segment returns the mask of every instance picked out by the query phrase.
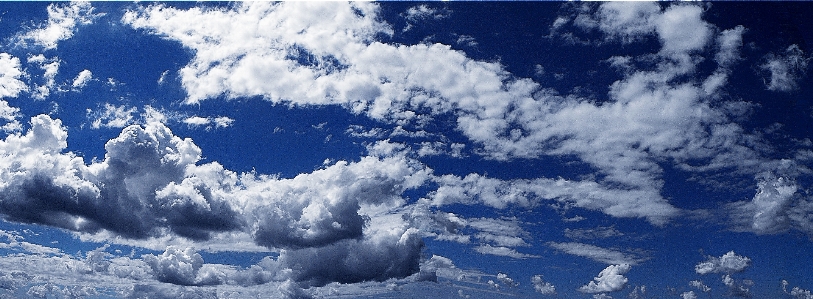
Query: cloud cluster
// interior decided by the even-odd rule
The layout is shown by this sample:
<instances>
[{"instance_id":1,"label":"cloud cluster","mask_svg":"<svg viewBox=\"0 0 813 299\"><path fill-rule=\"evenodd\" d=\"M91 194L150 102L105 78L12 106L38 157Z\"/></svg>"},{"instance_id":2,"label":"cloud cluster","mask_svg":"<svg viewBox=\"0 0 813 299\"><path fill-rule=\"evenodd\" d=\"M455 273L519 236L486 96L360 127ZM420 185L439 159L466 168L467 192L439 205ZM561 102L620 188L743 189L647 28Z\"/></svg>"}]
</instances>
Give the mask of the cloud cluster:
<instances>
[{"instance_id":1,"label":"cloud cluster","mask_svg":"<svg viewBox=\"0 0 813 299\"><path fill-rule=\"evenodd\" d=\"M594 280L583 286L578 289L580 292L589 293L602 293L618 291L624 288L628 280L624 275L631 269L631 266L627 264L622 264L620 265L610 265L599 273L594 279Z\"/></svg>"},{"instance_id":2,"label":"cloud cluster","mask_svg":"<svg viewBox=\"0 0 813 299\"><path fill-rule=\"evenodd\" d=\"M539 293L545 295L552 295L556 294L555 286L550 283L543 280L541 275L535 275L531 277L531 283L534 287L534 290Z\"/></svg>"},{"instance_id":3,"label":"cloud cluster","mask_svg":"<svg viewBox=\"0 0 813 299\"><path fill-rule=\"evenodd\" d=\"M806 56L800 47L794 44L785 49L783 53L779 54L771 53L765 56L765 62L758 67L763 70L770 73L770 77L765 82L767 89L773 91L789 92L798 89L799 82L806 74L809 63L811 58Z\"/></svg>"},{"instance_id":4,"label":"cloud cluster","mask_svg":"<svg viewBox=\"0 0 813 299\"><path fill-rule=\"evenodd\" d=\"M719 273L726 273L728 274L740 272L749 266L751 262L750 258L738 255L731 251L718 258L718 257L709 256L706 261L700 263L695 266L695 270L698 274Z\"/></svg>"},{"instance_id":5,"label":"cloud cluster","mask_svg":"<svg viewBox=\"0 0 813 299\"><path fill-rule=\"evenodd\" d=\"M31 129L24 134L14 134L0 141L0 153L6 157L0 164L0 210L9 220L50 225L86 233L105 233L136 239L162 238L168 236L178 236L193 240L206 240L225 234L241 234L251 238L258 244L273 249L285 249L280 256L281 265L295 270L294 279L318 285L332 281L351 282L409 276L418 270L419 254L423 244L416 230L391 211L405 203L401 195L405 190L419 186L427 179L428 171L402 157L380 158L366 157L355 163L340 162L317 171L288 179L252 174L237 175L214 162L200 165L201 151L191 140L178 138L163 124L156 122L126 127L119 136L107 142L104 160L86 165L81 157L63 152L67 145L67 134L60 121L41 114L31 119ZM185 285L213 283L220 279L203 270L198 255L178 249L168 249L163 255L145 258L160 280Z\"/></svg>"},{"instance_id":6,"label":"cloud cluster","mask_svg":"<svg viewBox=\"0 0 813 299\"><path fill-rule=\"evenodd\" d=\"M30 41L46 50L55 49L59 41L67 39L73 36L75 29L78 25L86 25L90 24L101 15L93 13L93 8L89 2L76 1L69 4L52 4L48 6L48 23L42 25L38 28L27 32L22 33L16 37L21 42L26 43Z\"/></svg>"},{"instance_id":7,"label":"cloud cluster","mask_svg":"<svg viewBox=\"0 0 813 299\"><path fill-rule=\"evenodd\" d=\"M251 3L230 8L185 10L156 5L128 12L122 20L131 26L179 42L196 54L180 73L189 104L224 95L229 98L260 96L272 102L305 105L340 105L378 120L407 122L443 114L454 116L456 128L479 147L476 152L491 159L534 158L542 155L575 156L601 172L596 181L579 182L544 178L531 182L518 182L552 187L539 193L617 217L641 217L660 225L679 213L661 194L663 163L672 163L687 171L704 171L734 168L748 173L766 167L740 126L730 121L736 112L713 103L724 86L742 45L743 27L720 30L703 20L703 8L693 5L674 5L664 8L655 3L607 3L572 17L562 17L560 23L571 22L583 30L598 30L608 42L628 43L654 38L661 44L657 52L640 57L614 57L623 77L611 85L605 100L597 101L556 93L529 79L515 78L498 63L474 60L442 44L392 45L378 42L379 36L393 34L390 26L378 20L379 9L375 4L337 3L316 6L296 3ZM532 202L523 194L535 191L519 190L492 202L487 189L469 197L480 197L485 204L501 208L509 204L527 205ZM717 65L710 73L697 67L708 55ZM467 184L496 183L476 177L466 177ZM435 199L454 198L439 191ZM425 154L432 154L432 147L421 147ZM425 9L416 8L413 15L420 15ZM444 178L447 182L461 178Z\"/></svg>"}]
</instances>

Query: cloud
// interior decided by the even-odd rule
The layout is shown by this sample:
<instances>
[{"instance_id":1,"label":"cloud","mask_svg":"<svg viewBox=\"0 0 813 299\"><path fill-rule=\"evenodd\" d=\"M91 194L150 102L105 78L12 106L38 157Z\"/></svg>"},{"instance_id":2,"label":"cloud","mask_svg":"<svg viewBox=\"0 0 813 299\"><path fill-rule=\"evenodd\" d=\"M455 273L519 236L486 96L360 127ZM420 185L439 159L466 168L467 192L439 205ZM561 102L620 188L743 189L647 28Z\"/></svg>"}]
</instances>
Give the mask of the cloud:
<instances>
[{"instance_id":1,"label":"cloud","mask_svg":"<svg viewBox=\"0 0 813 299\"><path fill-rule=\"evenodd\" d=\"M198 272L203 264L203 258L192 248L183 249L172 247L168 247L163 254L157 256L149 254L143 256L144 261L151 267L156 276L159 281L182 285L195 285L197 280Z\"/></svg>"},{"instance_id":2,"label":"cloud","mask_svg":"<svg viewBox=\"0 0 813 299\"><path fill-rule=\"evenodd\" d=\"M612 226L610 227L597 227L593 229L575 229L565 228L564 233L565 236L571 239L580 240L589 240L610 238L617 237L625 235Z\"/></svg>"},{"instance_id":3,"label":"cloud","mask_svg":"<svg viewBox=\"0 0 813 299\"><path fill-rule=\"evenodd\" d=\"M482 244L474 248L475 251L482 254L487 254L492 255L509 257L517 259L536 258L540 256L525 253L521 253L516 250L515 249L503 246L493 246L489 244Z\"/></svg>"},{"instance_id":4,"label":"cloud","mask_svg":"<svg viewBox=\"0 0 813 299\"><path fill-rule=\"evenodd\" d=\"M718 258L716 257L709 256L706 261L700 263L695 266L695 270L698 274L719 273L725 273L729 274L734 273L741 272L750 265L751 260L747 257L737 255L732 251L731 251Z\"/></svg>"},{"instance_id":5,"label":"cloud","mask_svg":"<svg viewBox=\"0 0 813 299\"><path fill-rule=\"evenodd\" d=\"M58 73L61 62L57 57L47 59L43 54L28 56L28 63L38 65L40 69L44 71L42 78L44 81L43 85L36 85L33 89L32 97L39 100L45 99L46 97L50 95L51 90L55 88L56 84L55 78Z\"/></svg>"},{"instance_id":6,"label":"cloud","mask_svg":"<svg viewBox=\"0 0 813 299\"><path fill-rule=\"evenodd\" d=\"M0 164L0 210L9 220L50 225L84 233L145 240L176 236L197 242L232 235L242 235L269 249L284 249L279 259L284 267L295 269L293 278L306 284L321 285L332 281L355 282L408 276L417 271L423 244L418 232L393 211L406 203L401 195L405 190L422 185L428 174L427 170L403 157L376 158L368 157L352 163L341 161L322 169L290 179L282 179L250 173L239 175L214 162L200 165L201 151L191 140L178 138L164 125L156 122L126 127L119 136L107 142L104 160L87 165L72 153L62 153L67 145L67 134L60 121L41 114L31 120L31 128L25 135L17 134L0 141L0 151L6 158ZM159 280L177 284L221 284L225 278L221 271L203 265L196 253L172 247L161 255L144 257Z\"/></svg>"},{"instance_id":7,"label":"cloud","mask_svg":"<svg viewBox=\"0 0 813 299\"><path fill-rule=\"evenodd\" d=\"M456 203L473 204L482 204L501 209L508 206L533 207L541 203L545 200L552 200L568 204L576 207L599 211L615 217L636 217L645 218L654 224L659 225L665 223L670 218L678 214L679 210L668 203L655 190L639 190L611 189L590 181L572 181L564 179L553 179L543 178L527 180L522 179L512 180L502 180L494 178L490 178L477 174L470 174L462 178L452 175L442 175L433 180L440 185L437 189L429 194L426 199L431 205L440 206Z\"/></svg>"},{"instance_id":8,"label":"cloud","mask_svg":"<svg viewBox=\"0 0 813 299\"><path fill-rule=\"evenodd\" d=\"M786 177L778 176L771 173L766 173L758 176L757 192L751 201L740 201L731 203L727 207L731 214L731 219L736 229L740 230L751 231L760 234L771 234L785 231L790 228L797 218L790 217L794 210L805 210L803 209L793 209L792 206L796 200L795 196L799 188L793 180Z\"/></svg>"},{"instance_id":9,"label":"cloud","mask_svg":"<svg viewBox=\"0 0 813 299\"><path fill-rule=\"evenodd\" d=\"M682 299L697 299L697 295L693 292L695 291L689 291L682 293L681 296Z\"/></svg>"},{"instance_id":10,"label":"cloud","mask_svg":"<svg viewBox=\"0 0 813 299\"><path fill-rule=\"evenodd\" d=\"M224 116L214 117L210 117L190 116L182 120L182 122L190 126L195 127L205 126L208 131L213 127L210 125L214 125L214 128L224 128L233 125L234 119Z\"/></svg>"},{"instance_id":11,"label":"cloud","mask_svg":"<svg viewBox=\"0 0 813 299\"><path fill-rule=\"evenodd\" d=\"M104 128L122 128L134 123L134 114L139 110L135 107L128 108L124 105L119 106L105 102L104 109L95 111L87 108L87 119L92 120L91 124L91 128L95 129Z\"/></svg>"},{"instance_id":12,"label":"cloud","mask_svg":"<svg viewBox=\"0 0 813 299\"><path fill-rule=\"evenodd\" d=\"M739 45L740 27L715 33L716 29L702 19L703 8L693 5L672 5L664 9L653 3L606 3L584 16L584 29L598 28L609 41L631 42L652 37L661 42L659 51L631 59L630 69L610 87L607 100L600 103L546 89L529 79L513 77L500 63L477 61L442 44L392 45L376 41L376 36L393 34L390 26L377 20L379 9L375 4L335 3L313 7L299 3L248 3L229 9L183 10L156 5L126 13L122 22L180 43L196 53L191 62L179 71L189 104L220 96L229 98L260 96L272 102L308 105L339 105L377 120L407 122L452 112L456 120L456 128L478 148L472 150L489 159L535 158L543 155L574 156L599 170L597 182L540 179L544 187L559 184L571 192L606 190L619 196L606 196L596 191L587 198L546 190L579 207L598 210L615 217L642 217L660 226L679 213L661 194L663 163L672 163L684 171L707 171L733 167L752 174L764 160L749 144L742 128L729 120L730 114L710 102L725 83ZM501 209L507 204L528 204L520 193L484 203ZM709 73L697 68L704 55L714 55L720 68ZM277 30L256 31L256 24L279 24ZM421 148L426 155L437 152L434 143ZM213 22L224 26L201 27L194 25Z\"/></svg>"},{"instance_id":13,"label":"cloud","mask_svg":"<svg viewBox=\"0 0 813 299\"><path fill-rule=\"evenodd\" d=\"M93 79L93 76L91 71L87 70L83 70L77 75L71 85L74 90L80 89L86 86L89 81Z\"/></svg>"},{"instance_id":14,"label":"cloud","mask_svg":"<svg viewBox=\"0 0 813 299\"><path fill-rule=\"evenodd\" d=\"M46 50L55 49L59 41L67 39L72 37L78 25L88 25L102 15L93 13L93 8L89 2L81 2L77 1L69 4L50 4L47 9L49 18L47 24L42 25L38 28L30 31L19 34L17 38L24 43L31 41L35 44L42 47Z\"/></svg>"},{"instance_id":15,"label":"cloud","mask_svg":"<svg viewBox=\"0 0 813 299\"><path fill-rule=\"evenodd\" d=\"M805 76L811 58L806 56L802 49L798 46L794 44L785 49L783 53L779 54L771 53L765 56L765 62L759 66L759 68L770 73L770 77L765 83L768 90L774 91L789 92L797 89L799 82L797 82Z\"/></svg>"},{"instance_id":16,"label":"cloud","mask_svg":"<svg viewBox=\"0 0 813 299\"><path fill-rule=\"evenodd\" d=\"M594 280L583 286L578 289L580 292L589 293L602 293L618 291L622 289L629 280L623 276L632 268L627 264L622 264L620 265L611 265L600 272Z\"/></svg>"},{"instance_id":17,"label":"cloud","mask_svg":"<svg viewBox=\"0 0 813 299\"><path fill-rule=\"evenodd\" d=\"M541 275L535 275L531 277L531 282L536 292L545 295L552 295L556 294L555 286L548 282L544 282Z\"/></svg>"},{"instance_id":18,"label":"cloud","mask_svg":"<svg viewBox=\"0 0 813 299\"><path fill-rule=\"evenodd\" d=\"M635 265L646 260L646 258L638 257L632 254L625 253L588 244L572 242L564 243L548 242L547 245L568 254L584 257L599 262L609 264L624 264Z\"/></svg>"},{"instance_id":19,"label":"cloud","mask_svg":"<svg viewBox=\"0 0 813 299\"><path fill-rule=\"evenodd\" d=\"M711 291L711 288L704 284L702 281L698 280L694 280L690 282L690 285L697 288L699 290L703 292L707 292Z\"/></svg>"},{"instance_id":20,"label":"cloud","mask_svg":"<svg viewBox=\"0 0 813 299\"><path fill-rule=\"evenodd\" d=\"M16 97L23 91L28 89L27 85L19 79L25 74L21 66L20 59L7 53L0 53L0 98Z\"/></svg>"}]
</instances>

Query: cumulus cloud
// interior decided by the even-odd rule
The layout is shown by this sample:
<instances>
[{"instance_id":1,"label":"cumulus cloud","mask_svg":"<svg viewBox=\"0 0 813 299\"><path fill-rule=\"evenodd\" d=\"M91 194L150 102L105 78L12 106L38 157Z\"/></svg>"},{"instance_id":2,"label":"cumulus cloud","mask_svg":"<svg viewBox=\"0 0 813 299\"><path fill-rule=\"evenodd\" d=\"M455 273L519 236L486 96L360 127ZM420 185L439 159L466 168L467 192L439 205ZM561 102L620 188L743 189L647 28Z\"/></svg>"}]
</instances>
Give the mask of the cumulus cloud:
<instances>
[{"instance_id":1,"label":"cumulus cloud","mask_svg":"<svg viewBox=\"0 0 813 299\"><path fill-rule=\"evenodd\" d=\"M566 253L587 258L599 262L609 264L623 264L634 265L647 259L642 258L635 255L615 250L599 247L594 245L572 242L564 243L548 242L547 245Z\"/></svg>"},{"instance_id":2,"label":"cumulus cloud","mask_svg":"<svg viewBox=\"0 0 813 299\"><path fill-rule=\"evenodd\" d=\"M21 66L20 59L7 53L0 53L0 98L18 97L19 93L28 89L26 84L19 79L24 75L24 73Z\"/></svg>"},{"instance_id":3,"label":"cumulus cloud","mask_svg":"<svg viewBox=\"0 0 813 299\"><path fill-rule=\"evenodd\" d=\"M740 201L729 204L728 208L731 212L732 222L739 230L752 231L759 234L768 234L782 232L788 229L794 221L795 218L788 217L792 212L792 205L794 202L794 195L797 193L798 187L794 181L786 177L778 176L768 172L757 177L758 182L756 193L751 201Z\"/></svg>"},{"instance_id":4,"label":"cumulus cloud","mask_svg":"<svg viewBox=\"0 0 813 299\"><path fill-rule=\"evenodd\" d=\"M87 70L83 70L76 76L71 85L74 90L80 89L86 86L89 81L93 79L93 76L91 71Z\"/></svg>"},{"instance_id":5,"label":"cumulus cloud","mask_svg":"<svg viewBox=\"0 0 813 299\"><path fill-rule=\"evenodd\" d=\"M207 240L225 233L246 235L263 247L284 249L279 260L284 267L295 269L292 278L318 286L332 281L349 282L405 277L417 271L423 243L418 232L392 210L406 204L401 195L405 190L422 185L428 175L427 170L403 157L378 158L367 157L353 163L341 161L314 172L287 179L250 173L239 175L214 162L200 165L201 151L191 140L178 138L164 125L156 122L126 127L119 136L107 142L105 159L87 165L71 152L65 153L67 134L60 121L41 114L31 119L31 129L25 134L14 134L0 141L0 152L6 157L0 164L0 194L0 210L9 220L50 225L90 234L101 233L133 239L145 239L178 236L192 240ZM160 256L146 255L145 259L159 280L184 285L221 283L225 278L220 272L204 266L196 252L170 247Z\"/></svg>"},{"instance_id":6,"label":"cumulus cloud","mask_svg":"<svg viewBox=\"0 0 813 299\"><path fill-rule=\"evenodd\" d=\"M765 83L768 90L786 92L792 91L798 89L799 80L803 78L806 74L809 63L811 58L806 56L804 52L798 46L794 44L785 49L783 53L778 54L772 53L765 56L765 62L759 66L762 70L770 73L770 77Z\"/></svg>"},{"instance_id":7,"label":"cumulus cloud","mask_svg":"<svg viewBox=\"0 0 813 299\"><path fill-rule=\"evenodd\" d=\"M738 255L731 251L718 258L719 257L708 256L707 261L699 263L695 266L695 270L698 274L719 273L726 273L728 274L740 272L749 266L751 262L750 258Z\"/></svg>"},{"instance_id":8,"label":"cumulus cloud","mask_svg":"<svg viewBox=\"0 0 813 299\"><path fill-rule=\"evenodd\" d=\"M56 84L55 78L58 73L61 62L58 58L46 58L43 54L28 56L28 63L36 64L44 72L42 76L44 83L41 85L36 85L33 89L32 97L41 100L50 95L51 90L55 88Z\"/></svg>"},{"instance_id":9,"label":"cumulus cloud","mask_svg":"<svg viewBox=\"0 0 813 299\"><path fill-rule=\"evenodd\" d=\"M298 3L246 3L230 9L183 10L156 5L126 13L123 22L181 43L196 55L179 73L189 104L223 95L228 98L259 96L275 103L282 102L307 105L339 105L375 119L400 122L425 119L414 111L430 115L454 113L456 128L478 147L475 152L492 159L531 158L543 155L573 155L599 170L600 182L574 182L542 178L542 186L561 185L555 189L608 190L616 196L594 191L586 198L558 192L559 199L575 202L575 206L598 210L616 217L642 217L661 225L679 212L660 194L663 161L671 161L685 170L700 171L734 167L751 172L762 160L746 142L741 128L728 119L728 114L709 102L727 79L727 70L735 60L741 27L715 33L715 28L703 20L703 8L693 5L673 5L663 9L656 3L605 3L583 17L583 29L597 28L611 41L631 42L646 38L657 38L661 48L630 68L621 79L611 85L607 100L601 104L574 96L560 95L528 79L514 78L497 62L480 62L441 44L393 45L376 42L376 35L393 34L390 26L377 20L378 6L365 3L334 3L314 7ZM721 69L705 75L696 66L708 49L714 51ZM498 208L508 203L523 205L526 198L511 193L506 199L486 203ZM436 147L429 144L422 153L433 154ZM217 23L223 26L196 26L205 23ZM276 30L259 30L265 26L275 26Z\"/></svg>"},{"instance_id":10,"label":"cumulus cloud","mask_svg":"<svg viewBox=\"0 0 813 299\"><path fill-rule=\"evenodd\" d=\"M578 289L580 292L589 293L602 293L618 291L624 288L628 280L624 275L632 268L627 264L622 264L620 265L611 265L600 272L594 280L583 286Z\"/></svg>"},{"instance_id":11,"label":"cumulus cloud","mask_svg":"<svg viewBox=\"0 0 813 299\"><path fill-rule=\"evenodd\" d=\"M32 42L37 45L42 47L46 50L55 49L59 41L67 39L73 36L77 26L90 24L101 15L93 13L93 8L89 2L83 2L77 1L66 4L52 4L48 6L48 20L46 24L42 24L39 28L19 34L17 37L22 43Z\"/></svg>"},{"instance_id":12,"label":"cumulus cloud","mask_svg":"<svg viewBox=\"0 0 813 299\"><path fill-rule=\"evenodd\" d=\"M531 277L531 283L533 286L535 291L541 294L546 295L552 295L556 294L555 286L550 283L543 280L541 275L535 275Z\"/></svg>"}]
</instances>

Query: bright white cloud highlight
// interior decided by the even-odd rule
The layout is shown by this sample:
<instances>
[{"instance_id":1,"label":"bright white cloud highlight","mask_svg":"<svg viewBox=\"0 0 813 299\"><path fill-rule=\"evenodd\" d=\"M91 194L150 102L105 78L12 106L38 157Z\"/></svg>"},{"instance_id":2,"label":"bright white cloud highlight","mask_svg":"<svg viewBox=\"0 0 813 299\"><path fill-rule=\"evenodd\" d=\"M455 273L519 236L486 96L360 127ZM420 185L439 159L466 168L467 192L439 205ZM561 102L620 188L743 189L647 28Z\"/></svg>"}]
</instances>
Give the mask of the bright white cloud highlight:
<instances>
[{"instance_id":1,"label":"bright white cloud highlight","mask_svg":"<svg viewBox=\"0 0 813 299\"><path fill-rule=\"evenodd\" d=\"M88 70L83 70L76 76L71 85L73 89L80 89L84 87L88 84L89 81L93 79L92 72Z\"/></svg>"},{"instance_id":2,"label":"bright white cloud highlight","mask_svg":"<svg viewBox=\"0 0 813 299\"><path fill-rule=\"evenodd\" d=\"M602 293L618 291L622 289L629 280L623 276L632 268L627 264L622 264L620 265L611 265L600 272L594 280L579 288L579 292L590 293Z\"/></svg>"},{"instance_id":3,"label":"bright white cloud highlight","mask_svg":"<svg viewBox=\"0 0 813 299\"><path fill-rule=\"evenodd\" d=\"M49 18L46 24L36 29L21 34L17 37L24 42L31 41L35 44L42 47L46 50L55 49L59 41L67 39L73 36L77 26L90 24L101 15L93 14L93 9L90 3L77 1L66 4L52 4L48 6L48 14Z\"/></svg>"},{"instance_id":4,"label":"bright white cloud highlight","mask_svg":"<svg viewBox=\"0 0 813 299\"><path fill-rule=\"evenodd\" d=\"M698 274L719 273L728 273L728 274L740 272L750 265L751 261L748 257L740 256L731 251L718 258L710 256L707 260L696 265L695 270Z\"/></svg>"}]
</instances>

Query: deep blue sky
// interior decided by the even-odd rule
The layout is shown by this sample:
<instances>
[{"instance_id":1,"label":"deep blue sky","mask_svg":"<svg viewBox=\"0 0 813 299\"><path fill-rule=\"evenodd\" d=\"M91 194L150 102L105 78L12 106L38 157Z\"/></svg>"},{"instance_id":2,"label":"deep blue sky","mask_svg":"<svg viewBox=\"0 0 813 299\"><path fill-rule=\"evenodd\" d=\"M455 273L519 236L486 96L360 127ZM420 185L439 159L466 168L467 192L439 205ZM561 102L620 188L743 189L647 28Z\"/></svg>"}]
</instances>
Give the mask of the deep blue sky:
<instances>
[{"instance_id":1,"label":"deep blue sky","mask_svg":"<svg viewBox=\"0 0 813 299\"><path fill-rule=\"evenodd\" d=\"M812 298L813 175L813 90L810 83L812 6L806 3L567 3L553 2L211 3L11 2L0 4L0 262L0 296L49 298L174 297L359 297L382 298L444 297L595 298Z\"/></svg>"}]
</instances>

